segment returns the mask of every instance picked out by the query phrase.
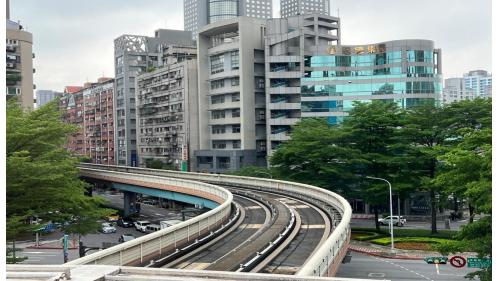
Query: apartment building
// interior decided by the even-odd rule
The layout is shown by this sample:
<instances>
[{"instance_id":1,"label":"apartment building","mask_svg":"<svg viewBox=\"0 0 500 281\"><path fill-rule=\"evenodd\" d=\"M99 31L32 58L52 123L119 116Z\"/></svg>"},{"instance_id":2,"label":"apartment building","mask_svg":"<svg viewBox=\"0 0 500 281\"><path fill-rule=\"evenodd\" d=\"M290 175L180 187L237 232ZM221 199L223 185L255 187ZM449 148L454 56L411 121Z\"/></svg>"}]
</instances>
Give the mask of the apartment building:
<instances>
[{"instance_id":1,"label":"apartment building","mask_svg":"<svg viewBox=\"0 0 500 281\"><path fill-rule=\"evenodd\" d=\"M492 75L487 72L488 71L482 70L473 70L463 75L464 82L466 88L473 91L475 97L483 97L483 98L492 96Z\"/></svg>"},{"instance_id":2,"label":"apartment building","mask_svg":"<svg viewBox=\"0 0 500 281\"><path fill-rule=\"evenodd\" d=\"M32 51L33 39L32 34L24 30L23 26L8 19L6 21L6 93L7 99L16 98L23 108L33 109L34 105L33 88L34 90L33 77L35 70L33 67L33 61L34 55Z\"/></svg>"},{"instance_id":3,"label":"apartment building","mask_svg":"<svg viewBox=\"0 0 500 281\"><path fill-rule=\"evenodd\" d=\"M442 97L441 99L443 104L447 104L459 101L466 100L471 100L475 98L475 93L471 88L466 88L464 78L450 78L445 80L445 86L442 92Z\"/></svg>"},{"instance_id":4,"label":"apartment building","mask_svg":"<svg viewBox=\"0 0 500 281\"><path fill-rule=\"evenodd\" d=\"M194 151L196 162L195 170L203 172L222 172L236 170L246 165L265 165L266 148L265 139L265 80L264 57L264 37L267 21L248 17L239 17L217 22L200 29L198 40L198 74L199 140L200 149Z\"/></svg>"},{"instance_id":5,"label":"apartment building","mask_svg":"<svg viewBox=\"0 0 500 281\"><path fill-rule=\"evenodd\" d=\"M155 31L155 37L132 35L123 35L114 40L115 88L115 92L114 107L116 111L115 118L116 133L115 140L116 153L115 157L118 165L137 166L138 164L137 154L136 103L135 97L136 95L135 80L138 75L154 69L161 65L161 44L174 44L186 46L193 46L191 32L175 30L160 29Z\"/></svg>"},{"instance_id":6,"label":"apartment building","mask_svg":"<svg viewBox=\"0 0 500 281\"><path fill-rule=\"evenodd\" d=\"M71 151L76 155L89 157L91 163L111 165L115 165L114 144L113 97L114 83L114 79L102 77L95 83L87 83L82 87L66 87L65 92L60 100L60 107L63 112L63 119L65 122L79 126L81 129L69 138L66 148Z\"/></svg>"},{"instance_id":7,"label":"apartment building","mask_svg":"<svg viewBox=\"0 0 500 281\"><path fill-rule=\"evenodd\" d=\"M162 56L163 66L156 70L138 76L136 80L137 86L136 96L137 114L137 141L139 167L148 167L151 161L160 161L164 164L183 171L193 170L195 162L189 160L194 158L194 151L199 148L198 107L198 78L196 55L196 47L170 45L162 47Z\"/></svg>"}]
</instances>

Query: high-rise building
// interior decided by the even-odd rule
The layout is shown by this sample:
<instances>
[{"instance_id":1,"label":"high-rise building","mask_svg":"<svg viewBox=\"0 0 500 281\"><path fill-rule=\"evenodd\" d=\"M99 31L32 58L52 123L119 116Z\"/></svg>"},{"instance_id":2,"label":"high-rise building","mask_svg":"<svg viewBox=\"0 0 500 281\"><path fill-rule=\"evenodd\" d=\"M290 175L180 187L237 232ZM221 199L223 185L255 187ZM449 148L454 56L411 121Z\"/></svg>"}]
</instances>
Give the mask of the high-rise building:
<instances>
[{"instance_id":1,"label":"high-rise building","mask_svg":"<svg viewBox=\"0 0 500 281\"><path fill-rule=\"evenodd\" d=\"M33 89L34 89L33 78L33 74L35 70L33 67L33 61L34 55L32 52L33 38L32 34L24 30L23 26L13 21L8 18L9 14L9 3L7 2L6 36L6 93L7 99L16 98L23 108L33 108L34 104Z\"/></svg>"},{"instance_id":2,"label":"high-rise building","mask_svg":"<svg viewBox=\"0 0 500 281\"><path fill-rule=\"evenodd\" d=\"M36 107L38 108L46 104L63 95L63 93L54 91L52 90L37 90L36 93Z\"/></svg>"},{"instance_id":3,"label":"high-rise building","mask_svg":"<svg viewBox=\"0 0 500 281\"><path fill-rule=\"evenodd\" d=\"M315 14L330 15L330 0L280 0L280 14L282 18L292 17L298 15Z\"/></svg>"},{"instance_id":4,"label":"high-rise building","mask_svg":"<svg viewBox=\"0 0 500 281\"><path fill-rule=\"evenodd\" d=\"M193 152L196 159L196 170L206 172L221 172L239 169L245 165L265 165L266 146L265 141L265 118L264 37L266 26L266 20L247 17L238 17L233 19L217 22L200 29L198 40L198 59L199 127L200 149Z\"/></svg>"},{"instance_id":5,"label":"high-rise building","mask_svg":"<svg viewBox=\"0 0 500 281\"><path fill-rule=\"evenodd\" d=\"M306 15L268 21L266 41L266 74L267 142L269 155L282 142L288 140L292 125L303 117L324 117L331 123L340 123L353 107L355 101L383 100L396 102L403 107L409 107L428 102L437 103L441 95L441 50L434 48L434 42L427 40L399 40L366 45L340 46L338 18L320 15Z\"/></svg>"},{"instance_id":6,"label":"high-rise building","mask_svg":"<svg viewBox=\"0 0 500 281\"><path fill-rule=\"evenodd\" d=\"M491 97L492 91L492 75L487 73L487 71L483 70L474 70L464 74L463 78L466 88L472 90L474 93L475 97Z\"/></svg>"},{"instance_id":7,"label":"high-rise building","mask_svg":"<svg viewBox=\"0 0 500 281\"><path fill-rule=\"evenodd\" d=\"M191 32L186 31L159 29L155 31L155 37L131 35L123 35L114 40L115 58L115 108L116 112L115 117L115 135L116 159L118 165L137 166L137 139L136 124L135 79L140 74L152 70L161 65L161 55L160 50L162 45L176 44L186 46L193 46Z\"/></svg>"},{"instance_id":8,"label":"high-rise building","mask_svg":"<svg viewBox=\"0 0 500 281\"><path fill-rule=\"evenodd\" d=\"M194 159L194 150L198 149L198 91L196 48L192 47L170 45L162 49L164 65L157 70L139 75L137 79L136 103L137 107L137 144L139 167L147 167L154 161L160 161L164 165L172 166L179 170L188 171L188 159ZM191 161L190 166L191 171L195 161Z\"/></svg>"},{"instance_id":9,"label":"high-rise building","mask_svg":"<svg viewBox=\"0 0 500 281\"><path fill-rule=\"evenodd\" d=\"M113 165L115 164L114 155L113 97L114 79L102 77L95 83L85 83L84 87L72 86L68 86L60 100L60 108L63 113L63 120L67 123L76 125L80 127L79 131L69 137L68 141L65 147L77 156L85 156L89 157L91 163Z\"/></svg>"},{"instance_id":10,"label":"high-rise building","mask_svg":"<svg viewBox=\"0 0 500 281\"><path fill-rule=\"evenodd\" d=\"M184 29L193 32L193 40L197 37L198 30L208 24L214 23L218 21L234 18L240 16L244 16L267 19L272 17L272 0L184 0Z\"/></svg>"},{"instance_id":11,"label":"high-rise building","mask_svg":"<svg viewBox=\"0 0 500 281\"><path fill-rule=\"evenodd\" d=\"M475 98L475 94L473 90L465 87L465 82L463 78L450 78L445 80L445 85L442 92L442 97L441 99L443 104L447 104L458 101L466 100L470 100Z\"/></svg>"}]
</instances>

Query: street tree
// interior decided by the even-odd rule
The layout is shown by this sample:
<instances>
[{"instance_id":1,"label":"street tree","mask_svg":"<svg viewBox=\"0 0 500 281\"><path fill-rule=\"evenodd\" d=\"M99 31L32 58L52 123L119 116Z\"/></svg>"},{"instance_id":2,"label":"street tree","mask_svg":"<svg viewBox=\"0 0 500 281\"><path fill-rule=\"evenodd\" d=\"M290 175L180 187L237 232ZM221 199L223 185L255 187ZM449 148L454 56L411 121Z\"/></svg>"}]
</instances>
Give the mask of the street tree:
<instances>
[{"instance_id":1,"label":"street tree","mask_svg":"<svg viewBox=\"0 0 500 281\"><path fill-rule=\"evenodd\" d=\"M477 221L473 221L461 228L455 240L437 247L444 254L469 251L478 253L478 256L482 258L492 258L492 130L488 128L478 130L474 130L465 135L462 142L442 156L439 159L445 163L445 169L435 180L440 186L448 186L451 192L455 192L460 194L466 198L471 206L474 206L478 213L484 213L483 217ZM476 276L483 280L492 280L490 267L482 270L474 272L468 275L472 280Z\"/></svg>"},{"instance_id":2,"label":"street tree","mask_svg":"<svg viewBox=\"0 0 500 281\"><path fill-rule=\"evenodd\" d=\"M66 222L73 223L66 229L70 232L75 231L83 234L97 230L97 224L93 224L84 231L80 222L86 220L95 221L111 212L101 207L106 201L100 197L89 197L84 195L87 184L79 179L77 166L78 159L72 156L63 146L67 140L68 135L75 132L78 128L62 122L57 102L50 103L34 111L25 111L14 102L9 102L7 106L6 150L7 154L6 165L7 184L6 189L7 209L7 227L8 239L15 240L20 233L28 232L32 229L29 225L30 217L36 217L44 222Z\"/></svg>"}]
</instances>

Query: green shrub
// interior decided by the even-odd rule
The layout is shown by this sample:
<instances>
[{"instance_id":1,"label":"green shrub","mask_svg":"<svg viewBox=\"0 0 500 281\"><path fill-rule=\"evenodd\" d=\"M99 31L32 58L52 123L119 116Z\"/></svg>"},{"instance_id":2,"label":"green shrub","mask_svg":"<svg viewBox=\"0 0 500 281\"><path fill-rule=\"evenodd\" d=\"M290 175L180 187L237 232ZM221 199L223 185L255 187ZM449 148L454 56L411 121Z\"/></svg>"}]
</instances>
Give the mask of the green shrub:
<instances>
[{"instance_id":1,"label":"green shrub","mask_svg":"<svg viewBox=\"0 0 500 281\"><path fill-rule=\"evenodd\" d=\"M452 230L439 230L437 234L431 234L431 230L421 229L407 229L394 227L394 236L401 237L431 237L436 238L453 239L457 232ZM389 236L390 234L388 228L381 228L380 232L373 228L368 228L352 227L351 230L353 232L372 232L381 234L385 236Z\"/></svg>"},{"instance_id":2,"label":"green shrub","mask_svg":"<svg viewBox=\"0 0 500 281\"><path fill-rule=\"evenodd\" d=\"M445 243L451 240L449 239L438 238L430 237L395 237L394 240L395 243L402 242L411 242L420 243L439 244ZM376 244L385 246L390 245L391 241L390 237L385 237L383 238L379 238L371 240L370 242Z\"/></svg>"}]
</instances>

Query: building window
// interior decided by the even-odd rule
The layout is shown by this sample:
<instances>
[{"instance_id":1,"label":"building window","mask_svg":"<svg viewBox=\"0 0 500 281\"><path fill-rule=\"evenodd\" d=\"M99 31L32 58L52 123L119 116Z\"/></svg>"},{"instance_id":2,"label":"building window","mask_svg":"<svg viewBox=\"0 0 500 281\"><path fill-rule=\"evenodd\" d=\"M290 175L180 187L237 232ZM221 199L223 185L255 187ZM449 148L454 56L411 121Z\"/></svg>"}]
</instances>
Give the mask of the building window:
<instances>
[{"instance_id":1,"label":"building window","mask_svg":"<svg viewBox=\"0 0 500 281\"><path fill-rule=\"evenodd\" d=\"M241 141L239 140L234 140L232 141L233 149L237 149L241 148Z\"/></svg>"},{"instance_id":2,"label":"building window","mask_svg":"<svg viewBox=\"0 0 500 281\"><path fill-rule=\"evenodd\" d=\"M222 54L223 55L211 56L210 59L210 64L211 74L214 74L219 73L224 71L224 55Z\"/></svg>"},{"instance_id":3,"label":"building window","mask_svg":"<svg viewBox=\"0 0 500 281\"><path fill-rule=\"evenodd\" d=\"M259 89L264 89L265 87L265 79L263 78L256 78L255 83L256 81L256 88Z\"/></svg>"},{"instance_id":4,"label":"building window","mask_svg":"<svg viewBox=\"0 0 500 281\"><path fill-rule=\"evenodd\" d=\"M225 98L224 95L215 95L217 96L212 96L211 99L211 103L214 104L218 104L223 103L225 102Z\"/></svg>"},{"instance_id":5,"label":"building window","mask_svg":"<svg viewBox=\"0 0 500 281\"><path fill-rule=\"evenodd\" d=\"M232 116L233 118L238 117L240 117L240 109L233 109L232 112Z\"/></svg>"},{"instance_id":6,"label":"building window","mask_svg":"<svg viewBox=\"0 0 500 281\"><path fill-rule=\"evenodd\" d=\"M226 144L225 141L213 141L212 144L213 149L224 149L226 148Z\"/></svg>"},{"instance_id":7,"label":"building window","mask_svg":"<svg viewBox=\"0 0 500 281\"><path fill-rule=\"evenodd\" d=\"M220 110L218 111L212 111L212 119L218 119L225 118L225 112L224 110Z\"/></svg>"},{"instance_id":8,"label":"building window","mask_svg":"<svg viewBox=\"0 0 500 281\"><path fill-rule=\"evenodd\" d=\"M235 77L231 78L231 86L239 86L240 82L239 77Z\"/></svg>"},{"instance_id":9,"label":"building window","mask_svg":"<svg viewBox=\"0 0 500 281\"><path fill-rule=\"evenodd\" d=\"M237 125L232 125L232 133L240 133L240 124L235 124Z\"/></svg>"},{"instance_id":10,"label":"building window","mask_svg":"<svg viewBox=\"0 0 500 281\"><path fill-rule=\"evenodd\" d=\"M232 102L236 102L240 101L240 97L239 93L233 93L231 96L231 98Z\"/></svg>"},{"instance_id":11,"label":"building window","mask_svg":"<svg viewBox=\"0 0 500 281\"><path fill-rule=\"evenodd\" d=\"M224 134L225 132L225 126L218 126L214 125L213 127L212 125L212 134Z\"/></svg>"},{"instance_id":12,"label":"building window","mask_svg":"<svg viewBox=\"0 0 500 281\"><path fill-rule=\"evenodd\" d=\"M218 80L211 81L211 88L212 90L224 87L224 80L222 79Z\"/></svg>"},{"instance_id":13,"label":"building window","mask_svg":"<svg viewBox=\"0 0 500 281\"><path fill-rule=\"evenodd\" d=\"M239 69L239 51L232 51L231 54L231 68L232 70L236 70Z\"/></svg>"}]
</instances>

